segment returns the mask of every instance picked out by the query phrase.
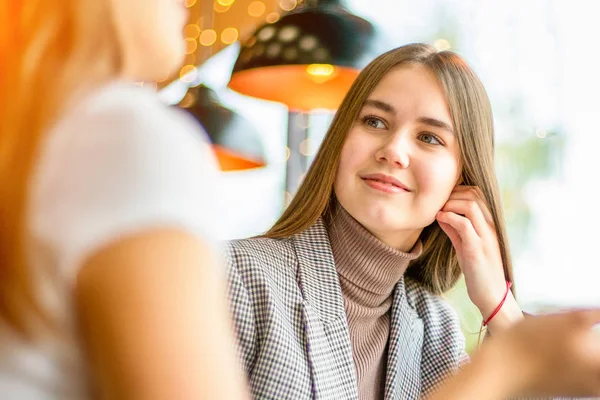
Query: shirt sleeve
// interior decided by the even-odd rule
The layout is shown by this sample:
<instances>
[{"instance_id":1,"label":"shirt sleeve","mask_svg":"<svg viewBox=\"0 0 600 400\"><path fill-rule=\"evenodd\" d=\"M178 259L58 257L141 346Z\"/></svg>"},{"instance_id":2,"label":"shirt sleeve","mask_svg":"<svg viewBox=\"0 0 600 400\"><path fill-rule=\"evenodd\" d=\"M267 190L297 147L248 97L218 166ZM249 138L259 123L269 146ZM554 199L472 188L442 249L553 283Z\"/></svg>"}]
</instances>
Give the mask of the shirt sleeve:
<instances>
[{"instance_id":1,"label":"shirt sleeve","mask_svg":"<svg viewBox=\"0 0 600 400\"><path fill-rule=\"evenodd\" d=\"M173 227L185 230L210 242L218 236L215 200L218 190L218 171L216 162L205 134L196 123L183 114L181 110L167 108L151 97L121 93L120 97L110 95L84 107L52 134L42 153L38 167L38 178L33 189L32 214L33 235L36 241L50 247L59 264L73 277L83 260L100 247L126 236L157 227Z\"/></svg>"}]
</instances>

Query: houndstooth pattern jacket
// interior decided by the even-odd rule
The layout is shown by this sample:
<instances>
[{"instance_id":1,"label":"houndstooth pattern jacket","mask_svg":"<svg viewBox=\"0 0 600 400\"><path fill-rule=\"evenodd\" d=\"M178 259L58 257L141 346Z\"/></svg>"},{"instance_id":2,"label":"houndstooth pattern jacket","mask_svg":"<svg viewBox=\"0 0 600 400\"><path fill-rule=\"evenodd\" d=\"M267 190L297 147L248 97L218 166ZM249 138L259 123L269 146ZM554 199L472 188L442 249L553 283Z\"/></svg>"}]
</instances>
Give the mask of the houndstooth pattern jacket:
<instances>
[{"instance_id":1,"label":"houndstooth pattern jacket","mask_svg":"<svg viewBox=\"0 0 600 400\"><path fill-rule=\"evenodd\" d=\"M234 317L240 355L254 399L285 399L356 400L358 396L357 381L343 299L327 232L321 219L302 233L286 239L253 238L233 241L229 244L227 254L230 303ZM456 313L441 298L430 293L414 282L401 280L396 286L391 311L391 320L384 399L418 399L427 394L447 375L468 359L464 350L464 340Z\"/></svg>"}]
</instances>

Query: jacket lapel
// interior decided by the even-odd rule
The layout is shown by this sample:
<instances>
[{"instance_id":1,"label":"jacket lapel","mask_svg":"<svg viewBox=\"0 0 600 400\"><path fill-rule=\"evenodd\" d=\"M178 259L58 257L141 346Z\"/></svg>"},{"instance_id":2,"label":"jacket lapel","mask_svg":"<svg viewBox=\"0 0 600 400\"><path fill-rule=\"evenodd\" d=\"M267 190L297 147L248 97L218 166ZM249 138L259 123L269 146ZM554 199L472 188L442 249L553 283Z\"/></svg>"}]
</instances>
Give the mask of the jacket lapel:
<instances>
[{"instance_id":1,"label":"jacket lapel","mask_svg":"<svg viewBox=\"0 0 600 400\"><path fill-rule=\"evenodd\" d=\"M338 275L336 270L327 232L321 218L312 227L293 237L294 245L298 262L297 281L303 296L302 309L302 322L306 352L311 371L313 399L347 400L356 400L358 396L357 382L352 354L349 332Z\"/></svg>"},{"instance_id":2,"label":"jacket lapel","mask_svg":"<svg viewBox=\"0 0 600 400\"><path fill-rule=\"evenodd\" d=\"M416 312L408 303L404 281L403 278L396 286L391 311L391 320L385 390L384 400L407 399L419 399L421 392L421 361L424 329L422 320L418 316Z\"/></svg>"}]
</instances>

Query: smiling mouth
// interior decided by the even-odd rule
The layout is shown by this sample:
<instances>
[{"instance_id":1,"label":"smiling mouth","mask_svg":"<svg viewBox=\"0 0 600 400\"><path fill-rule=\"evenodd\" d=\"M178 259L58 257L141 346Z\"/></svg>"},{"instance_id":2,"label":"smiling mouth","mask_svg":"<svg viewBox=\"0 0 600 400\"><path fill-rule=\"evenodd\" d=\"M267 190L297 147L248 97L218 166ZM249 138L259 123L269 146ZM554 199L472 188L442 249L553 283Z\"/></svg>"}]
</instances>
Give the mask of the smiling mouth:
<instances>
[{"instance_id":1,"label":"smiling mouth","mask_svg":"<svg viewBox=\"0 0 600 400\"><path fill-rule=\"evenodd\" d=\"M378 191L391 194L404 193L409 192L409 190L394 183L389 181L380 179L373 177L366 177L361 179L370 187Z\"/></svg>"}]
</instances>

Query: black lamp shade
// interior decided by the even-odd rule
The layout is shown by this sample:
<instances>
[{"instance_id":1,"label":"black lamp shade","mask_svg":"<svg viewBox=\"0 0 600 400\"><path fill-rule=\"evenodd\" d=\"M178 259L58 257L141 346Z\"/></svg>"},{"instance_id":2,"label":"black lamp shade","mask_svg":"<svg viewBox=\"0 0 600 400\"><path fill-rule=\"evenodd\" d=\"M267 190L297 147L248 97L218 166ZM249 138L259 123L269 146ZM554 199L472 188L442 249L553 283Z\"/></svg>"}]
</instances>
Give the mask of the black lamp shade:
<instances>
[{"instance_id":1,"label":"black lamp shade","mask_svg":"<svg viewBox=\"0 0 600 400\"><path fill-rule=\"evenodd\" d=\"M205 85L189 88L189 93L194 100L191 105L184 108L199 122L207 133L214 147L223 170L232 170L245 169L263 166L265 158L265 151L262 141L258 132L248 120L221 104L218 100L215 91Z\"/></svg>"},{"instance_id":2,"label":"black lamp shade","mask_svg":"<svg viewBox=\"0 0 600 400\"><path fill-rule=\"evenodd\" d=\"M318 108L336 109L343 97L362 68L380 53L384 45L376 28L368 21L352 14L336 2L328 2L314 7L307 7L286 15L276 22L262 26L242 46L234 67L229 87L241 93L251 96L284 103L294 111L305 111Z\"/></svg>"}]
</instances>

